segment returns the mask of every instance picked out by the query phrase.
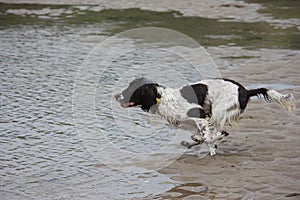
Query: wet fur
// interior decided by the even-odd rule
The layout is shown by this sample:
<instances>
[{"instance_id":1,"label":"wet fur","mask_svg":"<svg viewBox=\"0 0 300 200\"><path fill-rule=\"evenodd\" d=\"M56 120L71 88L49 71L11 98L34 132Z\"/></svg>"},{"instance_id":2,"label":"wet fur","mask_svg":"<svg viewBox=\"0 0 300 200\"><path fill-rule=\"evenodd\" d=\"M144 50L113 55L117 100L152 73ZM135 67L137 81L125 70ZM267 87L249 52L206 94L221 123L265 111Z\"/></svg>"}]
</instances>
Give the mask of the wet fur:
<instances>
[{"instance_id":1,"label":"wet fur","mask_svg":"<svg viewBox=\"0 0 300 200\"><path fill-rule=\"evenodd\" d=\"M274 90L269 90L265 88L260 88L252 90L248 90L239 83L229 79L215 79L203 80L196 83L186 85L181 88L176 89L165 87L142 77L131 82L128 88L114 97L123 105L140 106L144 111L158 114L164 118L172 127L188 130L194 133L190 138L194 141L190 143L183 140L182 145L190 148L193 146L205 143L209 146L211 155L215 155L217 146L216 142L229 134L223 129L226 124L231 124L237 121L246 108L251 97L262 95L267 102L274 102L286 109L289 113L293 113L295 109L295 97L291 94L283 95Z\"/></svg>"}]
</instances>

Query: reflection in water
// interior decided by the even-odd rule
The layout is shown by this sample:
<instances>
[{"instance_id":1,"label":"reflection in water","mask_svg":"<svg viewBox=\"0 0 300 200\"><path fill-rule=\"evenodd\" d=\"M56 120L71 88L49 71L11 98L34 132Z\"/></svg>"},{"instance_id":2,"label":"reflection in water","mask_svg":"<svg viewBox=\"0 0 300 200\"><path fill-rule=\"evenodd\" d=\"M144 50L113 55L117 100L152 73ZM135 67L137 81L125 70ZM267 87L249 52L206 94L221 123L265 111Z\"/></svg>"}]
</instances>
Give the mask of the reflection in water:
<instances>
[{"instance_id":1,"label":"reflection in water","mask_svg":"<svg viewBox=\"0 0 300 200\"><path fill-rule=\"evenodd\" d=\"M196 183L188 183L179 185L166 192L162 198L163 199L183 199L187 197L189 197L195 199L204 199L209 198L207 197L213 198L214 194L216 194L211 191L209 191L208 187L200 183L194 182Z\"/></svg>"}]
</instances>

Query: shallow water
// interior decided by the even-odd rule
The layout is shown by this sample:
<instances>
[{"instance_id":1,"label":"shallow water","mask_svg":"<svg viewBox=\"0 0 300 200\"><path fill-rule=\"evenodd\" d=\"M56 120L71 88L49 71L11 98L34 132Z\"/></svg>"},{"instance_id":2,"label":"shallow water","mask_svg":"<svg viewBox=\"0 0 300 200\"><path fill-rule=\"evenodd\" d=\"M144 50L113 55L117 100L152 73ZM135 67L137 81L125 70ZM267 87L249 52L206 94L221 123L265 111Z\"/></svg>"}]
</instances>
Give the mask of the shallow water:
<instances>
[{"instance_id":1,"label":"shallow water","mask_svg":"<svg viewBox=\"0 0 300 200\"><path fill-rule=\"evenodd\" d=\"M299 30L295 27L284 29L277 29L266 23L221 22L217 20L194 17L181 17L175 12L161 12L142 11L138 9L93 11L74 6L14 5L1 4L1 13L0 32L1 36L0 101L1 105L0 126L0 139L1 155L0 160L1 188L1 199L100 199L119 199L145 197L152 197L166 191L176 191L178 182L173 181L169 176L149 169L163 167L152 164L162 162L157 158L175 158L186 151L179 146L179 141L189 137L186 133L177 135L177 130L171 129L160 119L136 109L130 110L121 109L112 98L112 94L125 87L135 73L139 75L146 73L167 86L177 87L188 82L196 81L195 72L189 70L191 64L168 51L134 51L120 57L108 67L100 77L95 92L95 111L97 122L96 132L87 132L82 135L74 124L74 107L72 111L72 96L79 70L89 54L97 44L109 36L130 28L149 26L156 26L170 28L185 33L204 45L213 47L221 45L240 46L247 48L270 48L299 49ZM134 154L119 158L114 149L103 149L103 135L118 148ZM285 89L299 86L273 84L278 88ZM112 53L118 53L118 46L111 49ZM170 147L163 151L155 151L165 146ZM201 24L207 28L195 27L195 24ZM140 41L128 41L131 45ZM175 140L171 139L175 135L180 136ZM75 113L75 117L85 117ZM188 151L188 155L196 151Z\"/></svg>"},{"instance_id":2,"label":"shallow water","mask_svg":"<svg viewBox=\"0 0 300 200\"><path fill-rule=\"evenodd\" d=\"M57 27L42 27L38 25L26 25L22 26L5 27L1 29L1 62L1 127L1 199L44 199L75 198L96 199L100 197L106 199L118 199L132 196L134 197L154 194L168 188L168 184L162 184L169 178L155 172L143 173L126 173L109 168L104 165L85 150L84 145L77 133L74 125L72 109L72 93L75 76L80 64L95 44L78 41L82 27L73 27L68 31L57 31ZM85 29L84 32L94 31Z\"/></svg>"}]
</instances>

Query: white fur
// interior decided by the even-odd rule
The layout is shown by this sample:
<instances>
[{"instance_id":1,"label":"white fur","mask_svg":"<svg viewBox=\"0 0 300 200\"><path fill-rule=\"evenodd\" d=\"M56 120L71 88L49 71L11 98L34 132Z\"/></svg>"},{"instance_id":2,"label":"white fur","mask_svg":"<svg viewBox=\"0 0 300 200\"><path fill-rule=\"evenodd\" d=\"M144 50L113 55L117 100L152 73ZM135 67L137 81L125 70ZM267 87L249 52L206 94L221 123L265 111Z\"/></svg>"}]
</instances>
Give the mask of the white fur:
<instances>
[{"instance_id":1,"label":"white fur","mask_svg":"<svg viewBox=\"0 0 300 200\"><path fill-rule=\"evenodd\" d=\"M201 108L201 106L196 104L191 104L185 99L181 96L180 91L179 89L165 88L159 88L159 92L161 93L161 102L159 106L157 111L159 115L160 115L170 123L170 125L177 127L181 124L179 123L190 119L186 114L188 110L192 108L197 107Z\"/></svg>"},{"instance_id":2,"label":"white fur","mask_svg":"<svg viewBox=\"0 0 300 200\"><path fill-rule=\"evenodd\" d=\"M169 122L169 124L175 127L191 131L195 133L192 137L192 139L200 143L204 142L209 145L211 155L216 155L216 141L223 137L222 132L226 123L232 124L233 122L237 121L242 111L241 111L238 98L238 85L231 82L220 79L214 79L212 80L204 80L193 84L197 84L199 83L207 85L208 89L207 97L206 101L210 102L211 108L211 116L207 118L193 118L186 115L188 111L193 108L199 108L203 109L200 105L191 103L181 96L180 89L165 88L159 87L158 90L161 96L161 101L157 108L156 112ZM295 110L295 99L292 94L283 95L273 90L269 90L267 93L270 100L277 103L291 113Z\"/></svg>"},{"instance_id":3,"label":"white fur","mask_svg":"<svg viewBox=\"0 0 300 200\"><path fill-rule=\"evenodd\" d=\"M238 98L238 86L230 82L222 80L204 80L193 84L201 83L208 86L207 100L211 102L212 106L212 113L211 118L202 119L200 118L192 118L187 116L188 111L193 108L202 108L200 105L196 104L189 103L186 99L182 97L180 93L180 89L164 88L159 88L158 90L161 95L161 102L157 109L157 113L169 122L172 126L183 129L195 131L196 128L198 136L202 136L204 141L210 146L210 152L213 156L216 152L215 146L215 142L222 137L221 131L223 130L226 123L231 121L239 116L240 112Z\"/></svg>"},{"instance_id":4,"label":"white fur","mask_svg":"<svg viewBox=\"0 0 300 200\"><path fill-rule=\"evenodd\" d=\"M197 92L201 95L205 95L205 100L201 99L200 105L195 103L189 103L193 100L188 100L183 97L181 93L181 89L185 93L186 89L180 88L175 89L163 87L156 84L155 85L157 92L154 97L146 97L149 98L155 98L159 97L161 99L156 99L156 103L149 109L147 111L158 114L168 121L171 126L190 131L194 133L192 136L193 143L183 141L182 145L189 147L203 143L203 142L209 145L210 152L211 156L216 154L216 142L224 136L229 134L224 129L225 125L234 123L238 120L240 115L246 107L247 104L250 97L257 95L263 95L267 101L273 101L291 113L295 112L295 97L291 94L284 95L274 90L268 90L264 88L260 88L252 90L247 90L238 83L227 79L212 79L210 80L203 80L189 85L193 85L202 84ZM119 94L115 94L115 98L120 102L123 107L128 107L135 106L135 102L124 102L124 98L123 93L128 95L128 91L134 91L131 87ZM139 84L153 83L145 79L136 79ZM194 112L193 108L199 108L202 113L196 114L197 117L192 117ZM183 94L189 98L190 98L190 94ZM207 86L207 92L206 87L202 87L203 85ZM191 114L189 117L187 113ZM199 118L204 116L206 118ZM206 94L201 94L206 92Z\"/></svg>"}]
</instances>

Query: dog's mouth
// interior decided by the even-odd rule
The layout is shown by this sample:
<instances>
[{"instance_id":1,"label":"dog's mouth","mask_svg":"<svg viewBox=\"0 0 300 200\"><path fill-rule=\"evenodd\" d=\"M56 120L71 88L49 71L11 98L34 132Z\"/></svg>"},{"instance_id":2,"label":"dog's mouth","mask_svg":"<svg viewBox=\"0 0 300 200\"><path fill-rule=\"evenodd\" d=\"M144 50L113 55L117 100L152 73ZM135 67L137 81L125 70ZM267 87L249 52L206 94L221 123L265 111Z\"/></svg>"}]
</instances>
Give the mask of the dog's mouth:
<instances>
[{"instance_id":1,"label":"dog's mouth","mask_svg":"<svg viewBox=\"0 0 300 200\"><path fill-rule=\"evenodd\" d=\"M135 102L128 102L124 100L124 98L121 93L117 93L119 94L114 95L116 100L120 103L123 108L126 108L135 106Z\"/></svg>"},{"instance_id":2,"label":"dog's mouth","mask_svg":"<svg viewBox=\"0 0 300 200\"><path fill-rule=\"evenodd\" d=\"M124 108L132 107L136 104L133 102L129 102L127 103L121 103L121 106Z\"/></svg>"}]
</instances>

